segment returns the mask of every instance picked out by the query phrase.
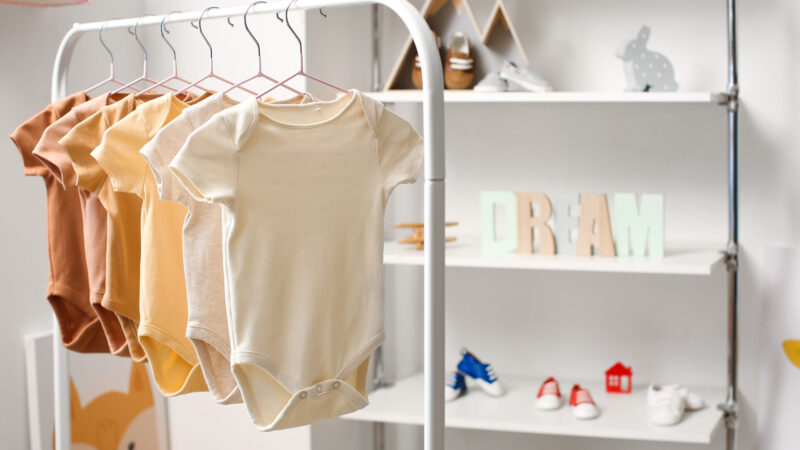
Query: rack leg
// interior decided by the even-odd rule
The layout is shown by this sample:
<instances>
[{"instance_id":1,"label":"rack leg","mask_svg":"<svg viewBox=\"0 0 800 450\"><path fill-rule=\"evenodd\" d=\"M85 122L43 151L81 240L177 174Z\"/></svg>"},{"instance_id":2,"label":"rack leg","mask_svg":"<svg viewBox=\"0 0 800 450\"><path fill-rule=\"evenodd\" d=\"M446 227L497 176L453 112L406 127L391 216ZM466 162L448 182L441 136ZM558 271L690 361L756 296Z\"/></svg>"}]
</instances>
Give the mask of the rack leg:
<instances>
[{"instance_id":1,"label":"rack leg","mask_svg":"<svg viewBox=\"0 0 800 450\"><path fill-rule=\"evenodd\" d=\"M729 237L726 252L726 261L728 277L728 365L727 369L728 379L727 397L725 403L718 407L725 413L726 436L726 450L735 450L737 446L738 404L738 281L739 259L738 220L738 133L739 99L737 56L736 0L727 0L728 67L727 111L728 115L728 162L729 194Z\"/></svg>"}]
</instances>

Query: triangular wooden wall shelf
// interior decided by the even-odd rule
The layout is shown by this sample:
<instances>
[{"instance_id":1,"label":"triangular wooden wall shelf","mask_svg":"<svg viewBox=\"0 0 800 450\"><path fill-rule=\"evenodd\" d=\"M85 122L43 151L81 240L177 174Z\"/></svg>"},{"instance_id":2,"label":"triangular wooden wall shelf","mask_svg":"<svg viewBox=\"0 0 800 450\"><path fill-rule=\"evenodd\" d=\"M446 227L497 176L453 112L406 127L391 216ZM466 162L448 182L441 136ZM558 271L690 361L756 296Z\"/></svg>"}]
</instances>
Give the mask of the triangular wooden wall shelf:
<instances>
[{"instance_id":1,"label":"triangular wooden wall shelf","mask_svg":"<svg viewBox=\"0 0 800 450\"><path fill-rule=\"evenodd\" d=\"M484 27L481 28L468 0L427 0L420 11L442 41L444 55L452 32L458 30L462 31L469 37L476 62L475 73L475 82L480 81L488 72L499 69L503 61L508 59L524 65L528 65L528 60L503 0L495 1ZM409 36L399 58L395 64L385 85L384 90L413 88L410 76L414 56L412 40ZM506 33L498 33L498 26L502 26Z\"/></svg>"}]
</instances>

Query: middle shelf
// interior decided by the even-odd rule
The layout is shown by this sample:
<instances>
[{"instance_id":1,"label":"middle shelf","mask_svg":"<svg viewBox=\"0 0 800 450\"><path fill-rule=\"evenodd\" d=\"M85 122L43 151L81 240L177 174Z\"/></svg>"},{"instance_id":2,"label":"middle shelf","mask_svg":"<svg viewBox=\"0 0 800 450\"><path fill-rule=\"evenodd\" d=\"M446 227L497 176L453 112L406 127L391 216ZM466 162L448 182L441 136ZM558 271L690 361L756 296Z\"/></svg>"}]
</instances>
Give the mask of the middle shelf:
<instances>
[{"instance_id":1,"label":"middle shelf","mask_svg":"<svg viewBox=\"0 0 800 450\"><path fill-rule=\"evenodd\" d=\"M447 267L463 267L513 269L628 273L693 275L710 275L716 267L723 262L724 256L718 251L696 247L667 248L664 258L604 257L582 257L567 255L525 255L513 253L505 254L487 254L483 252L479 237L459 237L457 241L446 244L445 263ZM416 250L411 247L393 242L384 242L384 263L391 265L424 265L424 252Z\"/></svg>"},{"instance_id":2,"label":"middle shelf","mask_svg":"<svg viewBox=\"0 0 800 450\"><path fill-rule=\"evenodd\" d=\"M539 384L546 377L518 376L501 376L508 392L503 397L493 398L483 393L477 386L470 389L469 394L445 405L445 426L452 428L569 436L706 444L711 442L722 424L722 413L714 406L714 402L724 398L724 388L702 388L693 390L705 399L708 405L699 411L687 412L679 424L669 427L659 427L649 423L646 402L646 387L634 385L633 394L607 394L600 382L579 383L590 391L602 414L596 419L583 421L573 418L567 404L571 384L561 386L565 404L557 411L540 411L533 406ZM349 420L418 425L424 424L423 405L424 390L422 373L400 381L391 387L380 389L370 394L370 406L342 417Z\"/></svg>"}]
</instances>

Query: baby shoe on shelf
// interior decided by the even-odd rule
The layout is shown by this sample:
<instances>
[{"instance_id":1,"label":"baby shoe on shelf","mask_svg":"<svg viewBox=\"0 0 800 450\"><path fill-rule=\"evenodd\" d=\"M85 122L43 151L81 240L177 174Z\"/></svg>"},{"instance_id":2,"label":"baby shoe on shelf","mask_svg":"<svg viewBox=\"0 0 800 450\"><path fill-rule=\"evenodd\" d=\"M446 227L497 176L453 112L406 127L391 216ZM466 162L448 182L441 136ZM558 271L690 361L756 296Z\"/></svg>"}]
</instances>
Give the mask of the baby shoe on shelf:
<instances>
[{"instance_id":1,"label":"baby shoe on shelf","mask_svg":"<svg viewBox=\"0 0 800 450\"><path fill-rule=\"evenodd\" d=\"M447 402L452 401L460 397L466 393L467 389L466 383L464 375L458 372L451 372L446 375L445 388L445 401Z\"/></svg>"},{"instance_id":2,"label":"baby shoe on shelf","mask_svg":"<svg viewBox=\"0 0 800 450\"><path fill-rule=\"evenodd\" d=\"M479 82L474 86L473 90L477 92L504 92L509 90L508 82L500 77L500 71L493 71L488 74Z\"/></svg>"},{"instance_id":3,"label":"baby shoe on shelf","mask_svg":"<svg viewBox=\"0 0 800 450\"><path fill-rule=\"evenodd\" d=\"M538 392L535 404L536 407L541 410L554 410L560 408L562 403L562 398L558 382L552 377L548 377L542 384Z\"/></svg>"},{"instance_id":4,"label":"baby shoe on shelf","mask_svg":"<svg viewBox=\"0 0 800 450\"><path fill-rule=\"evenodd\" d=\"M678 385L661 385L654 383L649 386L647 397L647 403L651 422L656 425L667 426L671 426L680 422L686 409L686 399L682 390Z\"/></svg>"},{"instance_id":5,"label":"baby shoe on shelf","mask_svg":"<svg viewBox=\"0 0 800 450\"><path fill-rule=\"evenodd\" d=\"M472 55L469 39L463 32L455 32L452 37L448 49L444 77L446 86L451 89L468 89L474 80L474 59Z\"/></svg>"},{"instance_id":6,"label":"baby shoe on shelf","mask_svg":"<svg viewBox=\"0 0 800 450\"><path fill-rule=\"evenodd\" d=\"M458 371L471 378L476 381L479 386L488 394L495 397L503 396L505 390L497 377L491 364L484 364L476 357L466 349L462 349L462 358L457 367Z\"/></svg>"},{"instance_id":7,"label":"baby shoe on shelf","mask_svg":"<svg viewBox=\"0 0 800 450\"><path fill-rule=\"evenodd\" d=\"M592 398L588 390L583 388L576 383L571 390L570 401L569 403L573 416L577 419L585 420L597 418L600 414L599 410Z\"/></svg>"},{"instance_id":8,"label":"baby shoe on shelf","mask_svg":"<svg viewBox=\"0 0 800 450\"><path fill-rule=\"evenodd\" d=\"M553 88L545 79L535 72L528 66L522 67L511 61L506 61L500 71L500 77L508 82L509 90L515 91L524 90L534 92L551 92Z\"/></svg>"}]
</instances>

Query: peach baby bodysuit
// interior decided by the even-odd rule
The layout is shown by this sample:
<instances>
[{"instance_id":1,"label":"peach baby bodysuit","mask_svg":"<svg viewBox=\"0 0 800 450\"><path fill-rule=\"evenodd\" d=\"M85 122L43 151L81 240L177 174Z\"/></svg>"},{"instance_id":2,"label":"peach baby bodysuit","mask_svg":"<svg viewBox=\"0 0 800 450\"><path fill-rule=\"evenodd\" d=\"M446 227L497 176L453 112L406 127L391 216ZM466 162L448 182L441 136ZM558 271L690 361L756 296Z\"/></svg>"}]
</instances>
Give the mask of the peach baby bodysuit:
<instances>
[{"instance_id":1,"label":"peach baby bodysuit","mask_svg":"<svg viewBox=\"0 0 800 450\"><path fill-rule=\"evenodd\" d=\"M195 350L186 335L187 317L186 287L183 267L181 230L187 213L186 207L178 203L160 200L155 178L146 161L139 151L163 127L178 116L188 105L169 93L140 106L129 115L108 129L101 144L91 154L108 174L115 191L133 194L142 199L141 218L141 257L140 262L139 339L152 369L157 386L164 395L173 396L207 389Z\"/></svg>"},{"instance_id":2,"label":"peach baby bodysuit","mask_svg":"<svg viewBox=\"0 0 800 450\"><path fill-rule=\"evenodd\" d=\"M175 119L163 128L140 151L147 159L156 181L161 199L180 203L188 208L188 214L183 225L183 258L186 282L188 306L187 336L195 347L204 376L210 391L216 401L222 404L241 403L241 396L230 368L230 343L227 319L224 274L223 275L222 211L219 205L195 200L184 188L167 166L192 132L216 114L238 103L221 93L218 93L201 102L187 108ZM311 96L297 96L279 103L305 103L313 100Z\"/></svg>"},{"instance_id":3,"label":"peach baby bodysuit","mask_svg":"<svg viewBox=\"0 0 800 450\"><path fill-rule=\"evenodd\" d=\"M422 164L422 140L411 126L373 100L354 91L338 100L307 105L271 105L249 99L214 116L191 135L170 166L194 197L223 205L231 219L223 223L226 245L225 262L230 284L231 365L253 424L260 430L273 430L309 424L353 411L366 406L366 375L370 354L384 341L382 283L383 215L387 199L397 183L414 182Z\"/></svg>"},{"instance_id":4,"label":"peach baby bodysuit","mask_svg":"<svg viewBox=\"0 0 800 450\"><path fill-rule=\"evenodd\" d=\"M89 100L85 92L79 92L53 103L18 127L11 135L23 159L24 173L29 176L42 176L47 190L47 231L50 273L46 296L57 318L61 332L61 340L66 348L80 352L109 352L108 345L100 322L89 301L89 280L84 256L83 231L80 196L78 189L73 186L64 187L39 159L32 152L46 129L76 106Z\"/></svg>"},{"instance_id":5,"label":"peach baby bodysuit","mask_svg":"<svg viewBox=\"0 0 800 450\"><path fill-rule=\"evenodd\" d=\"M106 174L90 154L100 144L107 129L133 111L142 101L135 99L132 93L120 100L104 107L74 127L59 141L71 158L76 175L78 186L96 194L107 213L106 284L104 295L101 301L102 307L116 314L126 339L129 353L135 361L140 362L146 359L145 354L138 340L139 304L139 289L140 221L141 199L131 194L114 192Z\"/></svg>"},{"instance_id":6,"label":"peach baby bodysuit","mask_svg":"<svg viewBox=\"0 0 800 450\"><path fill-rule=\"evenodd\" d=\"M120 324L115 314L102 306L101 301L105 293L106 281L107 221L107 213L96 194L79 187L83 224L83 240L90 292L90 302L103 328L111 353L121 356L128 356L128 346ZM74 107L70 112L57 120L46 129L33 152L42 162L65 189L74 189L77 183L77 176L69 156L58 140L65 136L71 129L106 105L119 100L128 94L104 94Z\"/></svg>"}]
</instances>

